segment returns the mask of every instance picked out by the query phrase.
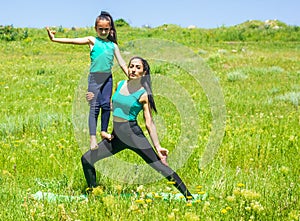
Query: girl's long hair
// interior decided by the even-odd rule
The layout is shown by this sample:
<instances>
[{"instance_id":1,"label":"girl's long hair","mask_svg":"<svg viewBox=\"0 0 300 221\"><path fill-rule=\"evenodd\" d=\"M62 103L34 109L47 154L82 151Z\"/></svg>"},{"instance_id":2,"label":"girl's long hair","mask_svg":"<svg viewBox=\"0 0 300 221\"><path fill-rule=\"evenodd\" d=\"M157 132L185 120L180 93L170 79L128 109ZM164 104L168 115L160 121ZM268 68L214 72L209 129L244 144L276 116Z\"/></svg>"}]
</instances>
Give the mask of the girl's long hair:
<instances>
[{"instance_id":1,"label":"girl's long hair","mask_svg":"<svg viewBox=\"0 0 300 221\"><path fill-rule=\"evenodd\" d=\"M110 32L107 38L111 41L115 43L115 44L119 44L117 42L117 33L112 16L107 12L105 11L101 11L100 15L97 17L95 23L95 27L97 26L97 22L100 20L106 20L110 22L110 27L111 25Z\"/></svg>"},{"instance_id":2,"label":"girl's long hair","mask_svg":"<svg viewBox=\"0 0 300 221\"><path fill-rule=\"evenodd\" d=\"M157 114L157 110L156 107L152 90L151 83L150 67L147 61L147 60L144 59L138 56L137 56L130 58L129 65L133 59L138 59L142 61L143 65L143 70L145 73L146 74L142 77L141 82L142 86L144 87L146 91L148 96L148 100L150 105L150 109L155 111Z\"/></svg>"}]
</instances>

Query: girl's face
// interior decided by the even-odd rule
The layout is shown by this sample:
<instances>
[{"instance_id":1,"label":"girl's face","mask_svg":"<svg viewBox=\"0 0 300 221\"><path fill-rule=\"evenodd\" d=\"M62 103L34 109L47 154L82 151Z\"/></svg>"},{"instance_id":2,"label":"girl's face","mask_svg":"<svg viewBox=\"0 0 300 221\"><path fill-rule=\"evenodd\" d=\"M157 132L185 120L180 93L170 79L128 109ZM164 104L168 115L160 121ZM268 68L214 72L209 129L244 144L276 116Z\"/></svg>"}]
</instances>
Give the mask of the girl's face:
<instances>
[{"instance_id":1,"label":"girl's face","mask_svg":"<svg viewBox=\"0 0 300 221\"><path fill-rule=\"evenodd\" d=\"M98 35L98 37L104 40L106 40L109 34L111 29L110 22L111 21L105 20L99 20L96 25L95 29Z\"/></svg>"},{"instance_id":2,"label":"girl's face","mask_svg":"<svg viewBox=\"0 0 300 221\"><path fill-rule=\"evenodd\" d=\"M143 64L141 60L139 59L132 59L130 63L128 69L129 79L137 79L145 75Z\"/></svg>"}]
</instances>

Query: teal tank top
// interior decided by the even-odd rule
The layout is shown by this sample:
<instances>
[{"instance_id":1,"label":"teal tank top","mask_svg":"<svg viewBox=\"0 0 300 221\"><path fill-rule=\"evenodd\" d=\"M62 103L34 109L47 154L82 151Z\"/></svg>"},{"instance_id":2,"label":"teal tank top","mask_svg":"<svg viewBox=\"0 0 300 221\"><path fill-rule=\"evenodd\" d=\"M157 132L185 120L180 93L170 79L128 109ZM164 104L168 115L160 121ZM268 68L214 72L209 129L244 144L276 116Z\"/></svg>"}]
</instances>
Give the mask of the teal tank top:
<instances>
[{"instance_id":1,"label":"teal tank top","mask_svg":"<svg viewBox=\"0 0 300 221\"><path fill-rule=\"evenodd\" d=\"M112 66L113 68L114 54L115 46L113 42L109 41L105 41L101 39L98 37L96 37L94 46L93 47L90 53L91 64L90 67L90 72L111 72Z\"/></svg>"},{"instance_id":2,"label":"teal tank top","mask_svg":"<svg viewBox=\"0 0 300 221\"><path fill-rule=\"evenodd\" d=\"M136 119L139 113L142 109L144 105L140 103L139 100L142 94L143 94L147 91L144 88L137 91L129 95L124 95L120 94L120 89L124 83L126 81L124 80L119 83L119 84L116 91L112 97L112 101L113 115L114 116L130 121L136 121Z\"/></svg>"}]
</instances>

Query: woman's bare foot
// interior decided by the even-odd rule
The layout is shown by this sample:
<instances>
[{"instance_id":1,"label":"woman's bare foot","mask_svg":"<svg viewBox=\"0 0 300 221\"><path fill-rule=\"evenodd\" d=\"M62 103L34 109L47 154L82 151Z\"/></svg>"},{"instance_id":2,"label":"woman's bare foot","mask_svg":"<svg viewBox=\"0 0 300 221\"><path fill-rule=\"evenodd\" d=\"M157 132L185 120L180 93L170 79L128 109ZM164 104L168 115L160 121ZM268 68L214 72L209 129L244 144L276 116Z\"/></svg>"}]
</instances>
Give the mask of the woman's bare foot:
<instances>
[{"instance_id":1,"label":"woman's bare foot","mask_svg":"<svg viewBox=\"0 0 300 221\"><path fill-rule=\"evenodd\" d=\"M90 138L90 149L93 150L97 149L98 147L97 140L95 135L91 135Z\"/></svg>"},{"instance_id":2,"label":"woman's bare foot","mask_svg":"<svg viewBox=\"0 0 300 221\"><path fill-rule=\"evenodd\" d=\"M113 139L113 135L110 134L104 131L101 131L101 135L102 139L106 139L111 140Z\"/></svg>"}]
</instances>

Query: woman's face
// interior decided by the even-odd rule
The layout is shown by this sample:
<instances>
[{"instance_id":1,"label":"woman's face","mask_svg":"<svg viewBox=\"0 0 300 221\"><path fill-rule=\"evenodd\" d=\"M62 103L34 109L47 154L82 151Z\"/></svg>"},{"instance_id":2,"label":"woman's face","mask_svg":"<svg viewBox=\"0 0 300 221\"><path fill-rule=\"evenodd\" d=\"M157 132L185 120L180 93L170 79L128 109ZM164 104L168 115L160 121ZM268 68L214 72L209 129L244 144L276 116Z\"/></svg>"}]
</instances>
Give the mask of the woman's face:
<instances>
[{"instance_id":1,"label":"woman's face","mask_svg":"<svg viewBox=\"0 0 300 221\"><path fill-rule=\"evenodd\" d=\"M132 79L136 79L141 77L145 75L143 64L141 60L137 58L136 58L132 60L131 61L129 65L128 70L129 78Z\"/></svg>"},{"instance_id":2,"label":"woman's face","mask_svg":"<svg viewBox=\"0 0 300 221\"><path fill-rule=\"evenodd\" d=\"M95 28L97 33L99 37L100 38L104 40L106 40L110 32L111 26L110 27L110 22L107 20L106 20L103 19L98 21L96 26Z\"/></svg>"}]
</instances>

